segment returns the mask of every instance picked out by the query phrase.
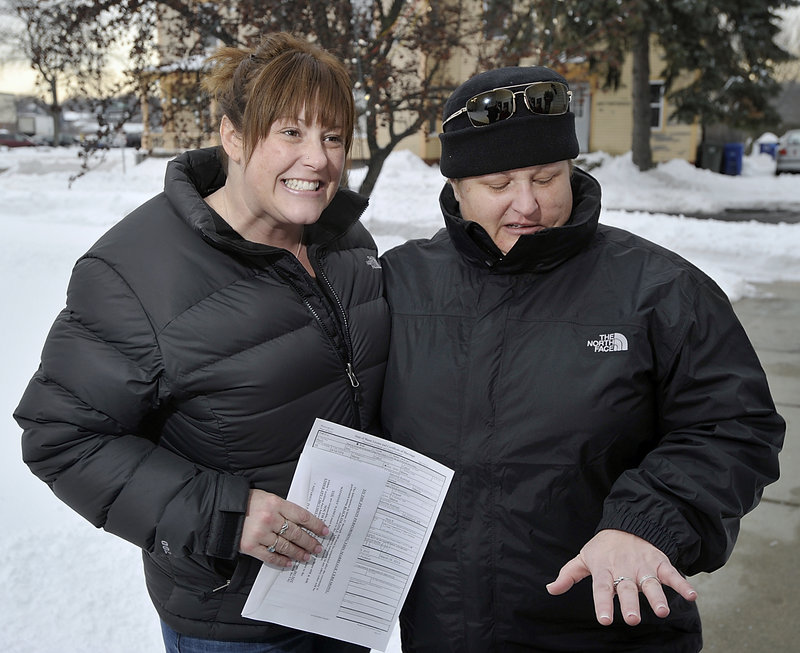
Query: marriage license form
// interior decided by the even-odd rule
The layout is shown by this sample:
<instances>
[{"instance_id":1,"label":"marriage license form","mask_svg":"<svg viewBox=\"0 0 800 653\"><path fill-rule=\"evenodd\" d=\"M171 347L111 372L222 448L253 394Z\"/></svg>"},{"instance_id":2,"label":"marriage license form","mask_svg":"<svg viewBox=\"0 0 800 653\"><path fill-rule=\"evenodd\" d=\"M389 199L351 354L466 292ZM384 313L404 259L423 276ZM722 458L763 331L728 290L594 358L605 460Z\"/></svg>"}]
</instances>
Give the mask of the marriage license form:
<instances>
[{"instance_id":1,"label":"marriage license form","mask_svg":"<svg viewBox=\"0 0 800 653\"><path fill-rule=\"evenodd\" d=\"M263 564L242 613L245 617L270 622L351 642L379 650L385 650L440 510L453 475L452 470L420 454L394 443L330 422L316 419L300 458L287 499L308 509L327 524L331 533L321 541L325 551L306 563L296 563L287 570Z\"/></svg>"}]
</instances>

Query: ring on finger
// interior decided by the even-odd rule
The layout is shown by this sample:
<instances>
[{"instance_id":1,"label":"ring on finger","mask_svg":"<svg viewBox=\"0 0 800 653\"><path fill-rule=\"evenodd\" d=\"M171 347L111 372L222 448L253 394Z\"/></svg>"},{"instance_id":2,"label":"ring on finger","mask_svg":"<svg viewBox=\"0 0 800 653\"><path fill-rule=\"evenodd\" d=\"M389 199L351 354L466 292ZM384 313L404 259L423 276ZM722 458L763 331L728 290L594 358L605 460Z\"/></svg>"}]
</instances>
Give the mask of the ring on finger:
<instances>
[{"instance_id":1,"label":"ring on finger","mask_svg":"<svg viewBox=\"0 0 800 653\"><path fill-rule=\"evenodd\" d=\"M634 578L621 576L616 578L613 581L613 586L614 590L616 590L618 585L622 582L626 580L630 581L635 582Z\"/></svg>"},{"instance_id":2,"label":"ring on finger","mask_svg":"<svg viewBox=\"0 0 800 653\"><path fill-rule=\"evenodd\" d=\"M657 576L658 575L651 574L648 574L644 575L640 578L638 583L640 588L642 588L645 582L649 580L654 580L660 584L660 582Z\"/></svg>"},{"instance_id":3,"label":"ring on finger","mask_svg":"<svg viewBox=\"0 0 800 653\"><path fill-rule=\"evenodd\" d=\"M277 546L280 539L280 535L277 535L275 541L271 546L267 547L267 550L271 553L275 553L276 551L276 546Z\"/></svg>"},{"instance_id":4,"label":"ring on finger","mask_svg":"<svg viewBox=\"0 0 800 653\"><path fill-rule=\"evenodd\" d=\"M289 527L289 523L288 520L285 520L282 526L278 532L278 536L283 536L286 531L287 531Z\"/></svg>"}]
</instances>

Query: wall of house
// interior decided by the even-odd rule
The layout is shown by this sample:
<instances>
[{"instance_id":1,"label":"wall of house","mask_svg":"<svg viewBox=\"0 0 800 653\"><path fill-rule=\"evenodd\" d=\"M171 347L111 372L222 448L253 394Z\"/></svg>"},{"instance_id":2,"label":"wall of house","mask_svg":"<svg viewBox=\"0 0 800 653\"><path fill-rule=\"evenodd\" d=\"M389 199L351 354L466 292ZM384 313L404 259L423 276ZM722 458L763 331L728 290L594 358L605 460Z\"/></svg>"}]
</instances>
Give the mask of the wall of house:
<instances>
[{"instance_id":1,"label":"wall of house","mask_svg":"<svg viewBox=\"0 0 800 653\"><path fill-rule=\"evenodd\" d=\"M594 76L591 81L592 89L592 102L589 151L603 151L613 155L623 154L631 150L633 125L632 74L632 59L628 57L623 67L619 86L616 90L602 89L602 80ZM699 124L680 124L669 118L674 109L667 96L663 101L661 126L651 128L651 147L654 162L662 162L677 158L694 162L700 137ZM662 68L661 52L655 44L651 44L650 53L650 81L659 81ZM674 87L680 88L681 80ZM682 83L689 82L687 76Z\"/></svg>"},{"instance_id":2,"label":"wall of house","mask_svg":"<svg viewBox=\"0 0 800 653\"><path fill-rule=\"evenodd\" d=\"M0 128L15 131L17 128L17 118L16 97L12 94L0 93Z\"/></svg>"},{"instance_id":3,"label":"wall of house","mask_svg":"<svg viewBox=\"0 0 800 653\"><path fill-rule=\"evenodd\" d=\"M628 58L623 67L620 85L616 90L603 89L603 80L595 74L590 74L583 65L574 65L564 73L573 89L574 111L581 114L580 123L576 120L582 152L603 151L613 155L621 155L631 150L633 125L632 80L632 60ZM698 123L682 124L668 118L675 109L666 97L662 104L662 119L659 127L651 129L651 146L654 163L663 162L676 158L694 162L701 136ZM441 152L438 137L439 122L422 132L401 142L397 149L407 149L429 162L437 162ZM463 81L475 73L475 60L466 53L461 56L454 56L448 64L447 74L450 79ZM657 81L663 66L659 47L654 42L650 52L651 80ZM356 142L353 154L354 160L358 160L358 151L367 152L365 144L361 150ZM688 76L676 84L676 89L690 80Z\"/></svg>"}]
</instances>

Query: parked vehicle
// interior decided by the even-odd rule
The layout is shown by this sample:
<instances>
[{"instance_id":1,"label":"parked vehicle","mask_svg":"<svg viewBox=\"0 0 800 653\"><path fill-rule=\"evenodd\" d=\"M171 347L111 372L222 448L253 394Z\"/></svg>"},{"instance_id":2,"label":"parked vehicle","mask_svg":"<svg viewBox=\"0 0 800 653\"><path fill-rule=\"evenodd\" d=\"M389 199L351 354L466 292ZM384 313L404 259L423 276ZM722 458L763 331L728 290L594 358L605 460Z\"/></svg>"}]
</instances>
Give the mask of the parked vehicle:
<instances>
[{"instance_id":1,"label":"parked vehicle","mask_svg":"<svg viewBox=\"0 0 800 653\"><path fill-rule=\"evenodd\" d=\"M11 132L7 130L0 130L0 146L11 147L28 147L37 146L34 141L24 134Z\"/></svg>"},{"instance_id":2,"label":"parked vehicle","mask_svg":"<svg viewBox=\"0 0 800 653\"><path fill-rule=\"evenodd\" d=\"M778 175L785 172L800 173L800 129L794 129L786 132L780 140L775 156L776 162L776 167L775 174Z\"/></svg>"},{"instance_id":3,"label":"parked vehicle","mask_svg":"<svg viewBox=\"0 0 800 653\"><path fill-rule=\"evenodd\" d=\"M59 145L67 147L78 144L78 140L74 136L67 134L60 134L59 139ZM36 143L40 145L53 146L54 138L51 134L46 136L43 136L36 139Z\"/></svg>"}]
</instances>

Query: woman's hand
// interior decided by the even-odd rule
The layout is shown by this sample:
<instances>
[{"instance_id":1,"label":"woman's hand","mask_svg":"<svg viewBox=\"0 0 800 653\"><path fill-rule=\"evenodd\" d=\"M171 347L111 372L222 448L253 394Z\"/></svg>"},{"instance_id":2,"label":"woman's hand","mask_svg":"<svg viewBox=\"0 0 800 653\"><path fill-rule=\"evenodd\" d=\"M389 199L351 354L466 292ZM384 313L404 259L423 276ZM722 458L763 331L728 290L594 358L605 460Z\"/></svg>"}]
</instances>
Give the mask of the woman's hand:
<instances>
[{"instance_id":1,"label":"woman's hand","mask_svg":"<svg viewBox=\"0 0 800 653\"><path fill-rule=\"evenodd\" d=\"M241 552L273 565L288 567L295 561L307 561L314 555L321 553L323 549L318 540L313 537L311 533L323 537L329 534L329 529L324 523L307 510L276 495L260 490L254 489L250 492L240 544Z\"/></svg>"},{"instance_id":2,"label":"woman's hand","mask_svg":"<svg viewBox=\"0 0 800 653\"><path fill-rule=\"evenodd\" d=\"M670 613L662 585L669 586L690 602L697 598L697 593L684 577L674 568L665 554L645 540L626 532L615 530L602 530L584 546L578 555L562 567L556 580L546 586L551 596L565 593L577 582L591 575L597 621L604 626L613 623L614 605L614 593L618 596L623 619L629 625L638 625L641 620L639 593L643 593L655 614L663 619Z\"/></svg>"}]
</instances>

